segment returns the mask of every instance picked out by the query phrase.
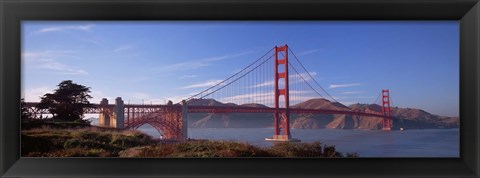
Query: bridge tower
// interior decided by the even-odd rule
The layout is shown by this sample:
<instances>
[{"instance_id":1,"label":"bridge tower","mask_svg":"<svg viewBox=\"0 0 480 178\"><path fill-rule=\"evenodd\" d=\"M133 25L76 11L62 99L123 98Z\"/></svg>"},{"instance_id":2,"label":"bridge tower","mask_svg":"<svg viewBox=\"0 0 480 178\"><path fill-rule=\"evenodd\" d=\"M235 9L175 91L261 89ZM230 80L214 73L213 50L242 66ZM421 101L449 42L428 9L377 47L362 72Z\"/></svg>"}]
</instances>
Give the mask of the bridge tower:
<instances>
[{"instance_id":1,"label":"bridge tower","mask_svg":"<svg viewBox=\"0 0 480 178\"><path fill-rule=\"evenodd\" d=\"M288 54L288 45L278 46L280 47L275 46L274 51L274 106L276 110L274 114L274 134L272 139L265 139L271 141L300 141L296 139L292 139L290 131L289 118L289 87ZM283 97L284 101L284 107L280 107L280 97ZM279 85L279 84L283 84L283 87ZM281 57L278 55L282 55Z\"/></svg>"},{"instance_id":2,"label":"bridge tower","mask_svg":"<svg viewBox=\"0 0 480 178\"><path fill-rule=\"evenodd\" d=\"M382 90L382 114L386 117L384 117L382 122L383 130L391 130L391 125L390 100L389 90L388 89L386 90Z\"/></svg>"}]
</instances>

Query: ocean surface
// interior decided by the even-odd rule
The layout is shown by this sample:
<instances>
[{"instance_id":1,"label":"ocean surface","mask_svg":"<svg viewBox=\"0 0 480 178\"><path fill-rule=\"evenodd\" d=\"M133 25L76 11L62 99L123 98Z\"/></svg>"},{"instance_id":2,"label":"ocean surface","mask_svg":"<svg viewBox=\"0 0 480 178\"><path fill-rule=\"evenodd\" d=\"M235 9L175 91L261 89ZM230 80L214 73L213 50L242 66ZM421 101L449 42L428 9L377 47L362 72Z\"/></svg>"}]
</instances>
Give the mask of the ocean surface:
<instances>
[{"instance_id":1,"label":"ocean surface","mask_svg":"<svg viewBox=\"0 0 480 178\"><path fill-rule=\"evenodd\" d=\"M459 157L459 129L434 129L416 130L394 131L347 130L335 129L291 129L292 138L297 138L304 142L311 142L318 141L323 144L334 145L339 152L354 152L358 153L360 157L454 157ZM271 138L273 134L273 128L219 128L211 129L189 128L188 133L189 138L199 139L220 140L226 140L242 142L264 147L271 146L273 143L263 140L266 138ZM158 132L151 127L145 126L141 126L140 131L158 138L160 136Z\"/></svg>"}]
</instances>

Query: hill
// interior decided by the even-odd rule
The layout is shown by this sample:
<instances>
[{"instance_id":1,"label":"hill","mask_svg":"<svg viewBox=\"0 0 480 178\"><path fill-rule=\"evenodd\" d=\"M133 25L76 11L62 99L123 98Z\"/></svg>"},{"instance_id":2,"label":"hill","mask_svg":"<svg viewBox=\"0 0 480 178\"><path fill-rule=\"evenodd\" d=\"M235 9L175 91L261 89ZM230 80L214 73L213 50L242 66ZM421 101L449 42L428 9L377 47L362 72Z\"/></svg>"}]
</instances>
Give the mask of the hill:
<instances>
[{"instance_id":1,"label":"hill","mask_svg":"<svg viewBox=\"0 0 480 178\"><path fill-rule=\"evenodd\" d=\"M381 129L382 118L361 116L356 116L332 114L291 114L290 120L292 128L315 129L327 128L338 129L368 129L372 130ZM208 114L189 114L189 127L198 128L261 128L273 126L273 114L265 113L260 113L248 114L244 113L222 114L206 113ZM410 108L392 108L392 125L393 129L405 128L408 129L445 128L454 128L458 127L459 121L459 117L448 117L435 115L420 109ZM313 99L291 106L291 108L314 109L347 110L360 111L370 113L381 113L381 106L373 104L355 104L348 106L335 102L324 99ZM230 103L226 104L210 99L196 100L195 105L212 106L236 106L236 104ZM268 107L263 105L254 103L240 105L251 107Z\"/></svg>"},{"instance_id":2,"label":"hill","mask_svg":"<svg viewBox=\"0 0 480 178\"><path fill-rule=\"evenodd\" d=\"M393 121L392 125L393 129L398 129L402 127L410 129L416 129L439 128L454 128L458 127L459 123L459 117L449 117L436 115L432 114L420 109L412 108L404 108L392 107L391 110L392 121ZM372 112L381 113L381 106L374 104L356 104L349 106L353 110L357 111ZM368 118L367 116L363 118Z\"/></svg>"},{"instance_id":3,"label":"hill","mask_svg":"<svg viewBox=\"0 0 480 178\"><path fill-rule=\"evenodd\" d=\"M253 114L245 113L222 114L208 113L193 113L188 115L188 123L189 127L198 128L257 128L270 127L273 122L273 114L265 113L251 113ZM232 103L222 103L212 99L198 99L191 105L204 106L239 106ZM268 107L260 104L253 103L240 105L247 107Z\"/></svg>"}]
</instances>

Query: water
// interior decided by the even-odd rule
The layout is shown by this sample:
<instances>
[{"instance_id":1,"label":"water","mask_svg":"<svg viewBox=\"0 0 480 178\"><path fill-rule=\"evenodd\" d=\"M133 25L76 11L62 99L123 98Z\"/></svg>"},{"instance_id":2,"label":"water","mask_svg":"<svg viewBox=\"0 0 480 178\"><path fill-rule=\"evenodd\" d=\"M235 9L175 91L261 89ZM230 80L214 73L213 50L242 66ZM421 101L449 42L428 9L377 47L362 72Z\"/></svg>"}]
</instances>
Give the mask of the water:
<instances>
[{"instance_id":1,"label":"water","mask_svg":"<svg viewBox=\"0 0 480 178\"><path fill-rule=\"evenodd\" d=\"M356 152L362 157L459 157L459 129L427 129L423 130L385 131L353 130L327 129L291 129L292 137L301 139L303 143L318 141L324 144L336 146L337 151L342 152ZM226 140L242 142L264 147L271 146L273 143L265 141L264 138L271 138L273 134L273 128L221 128L209 129L189 128L188 132L189 138L199 139L222 140ZM140 130L155 137L159 137L158 133L154 128L142 127Z\"/></svg>"}]
</instances>

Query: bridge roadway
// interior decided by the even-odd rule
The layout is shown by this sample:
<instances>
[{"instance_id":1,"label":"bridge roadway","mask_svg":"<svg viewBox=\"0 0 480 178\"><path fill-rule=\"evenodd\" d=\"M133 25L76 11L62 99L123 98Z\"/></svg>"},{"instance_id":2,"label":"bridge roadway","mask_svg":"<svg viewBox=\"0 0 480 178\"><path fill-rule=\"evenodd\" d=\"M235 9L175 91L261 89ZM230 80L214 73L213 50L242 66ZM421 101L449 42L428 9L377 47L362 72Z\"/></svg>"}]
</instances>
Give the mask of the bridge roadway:
<instances>
[{"instance_id":1,"label":"bridge roadway","mask_svg":"<svg viewBox=\"0 0 480 178\"><path fill-rule=\"evenodd\" d=\"M190 113L268 113L283 112L287 110L284 108L277 109L268 107L255 107L233 106L202 106L192 105L187 107L188 108L187 112ZM292 114L333 114L352 115L363 116L376 117L380 117L382 118L386 116L379 113L371 113L359 112L348 110L339 110L317 109L309 109L293 108L289 108L288 111ZM174 105L154 105L132 104L124 104L126 114L131 107L131 109L135 108L137 113L150 113L154 112L159 109L166 109L181 110L182 106L178 104ZM101 108L113 109L115 105L111 104L108 105L92 104L92 108L85 109L85 114L97 114L101 113ZM40 109L36 108L37 103L31 102L26 103L26 107L31 109L35 108L35 111L32 110L33 113L38 114L51 114L48 110L44 109Z\"/></svg>"}]
</instances>

